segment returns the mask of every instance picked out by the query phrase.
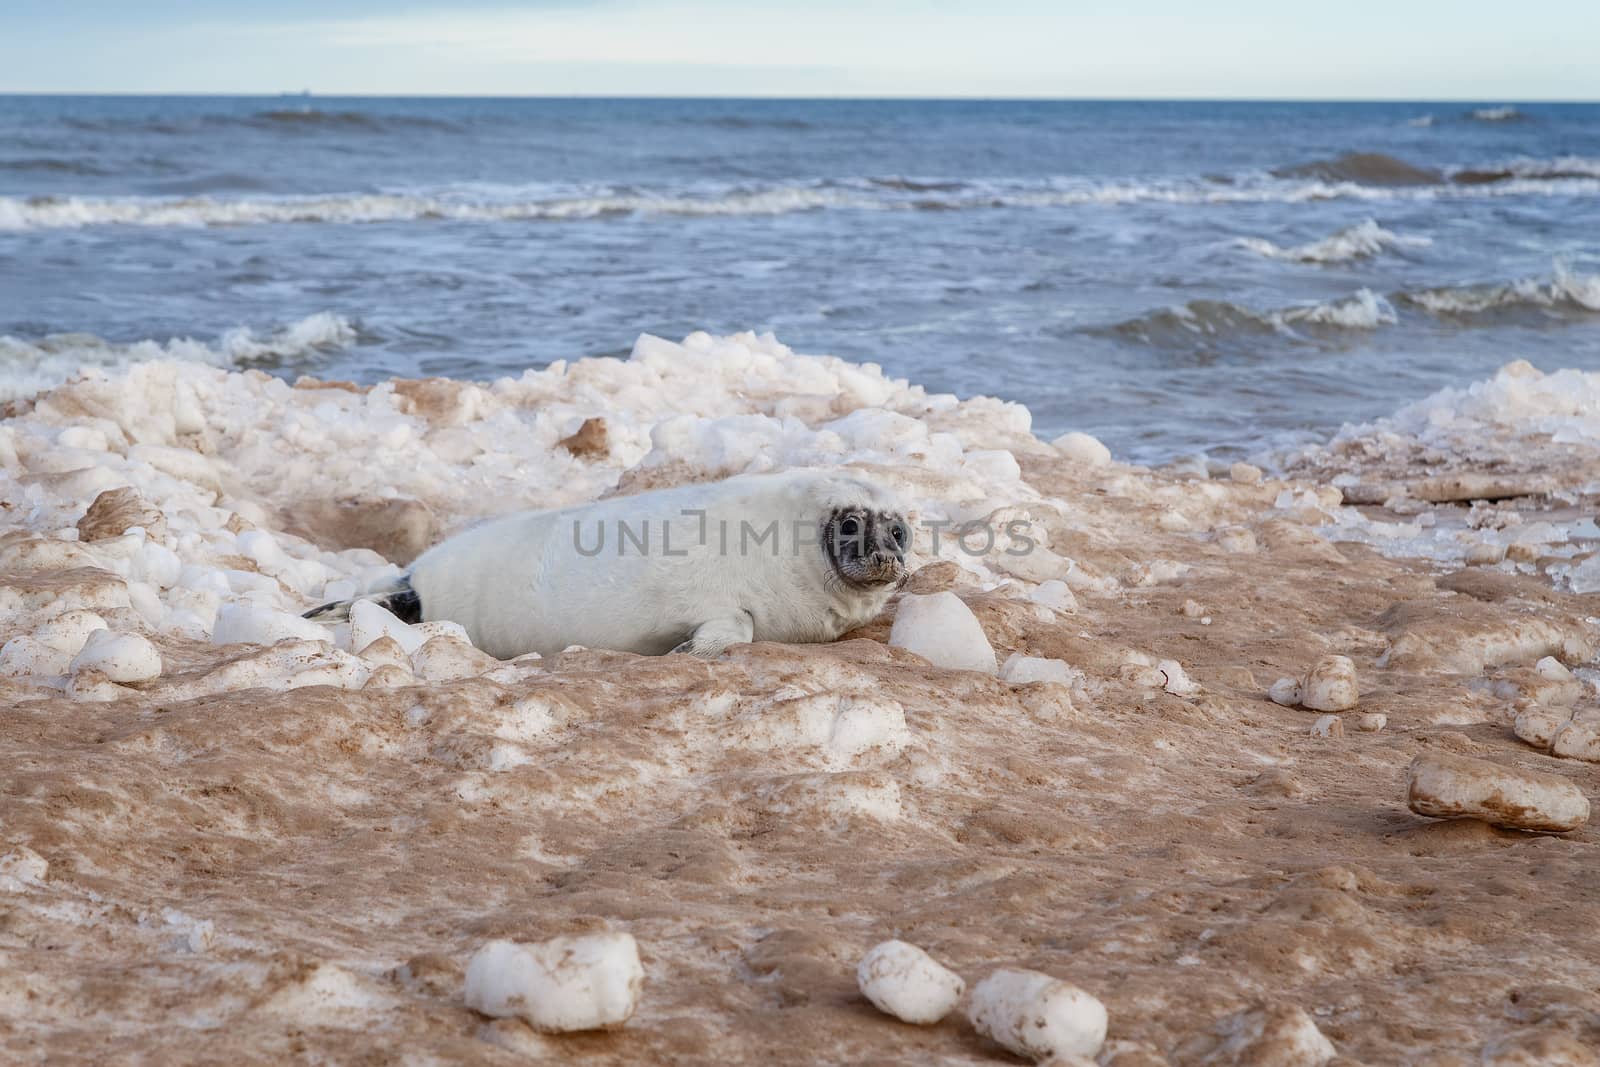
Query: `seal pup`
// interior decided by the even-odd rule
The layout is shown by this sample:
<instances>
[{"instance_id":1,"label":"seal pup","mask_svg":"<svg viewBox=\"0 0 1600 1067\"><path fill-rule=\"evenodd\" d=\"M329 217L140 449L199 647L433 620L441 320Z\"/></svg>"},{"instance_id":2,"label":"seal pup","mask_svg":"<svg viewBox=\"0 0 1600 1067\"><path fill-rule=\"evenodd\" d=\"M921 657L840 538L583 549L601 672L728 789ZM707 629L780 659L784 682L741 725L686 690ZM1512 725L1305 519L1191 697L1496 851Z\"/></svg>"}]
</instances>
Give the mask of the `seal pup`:
<instances>
[{"instance_id":1,"label":"seal pup","mask_svg":"<svg viewBox=\"0 0 1600 1067\"><path fill-rule=\"evenodd\" d=\"M563 509L523 512L485 521L424 552L398 582L357 599L373 599L406 622L450 620L464 627L475 646L503 660L532 652L548 656L574 645L654 655L677 651L712 658L731 644L762 640L796 643L828 642L875 617L908 574L905 558L912 534L893 494L853 474L798 470L657 490ZM305 617L330 622L348 617L351 600L320 606Z\"/></svg>"}]
</instances>

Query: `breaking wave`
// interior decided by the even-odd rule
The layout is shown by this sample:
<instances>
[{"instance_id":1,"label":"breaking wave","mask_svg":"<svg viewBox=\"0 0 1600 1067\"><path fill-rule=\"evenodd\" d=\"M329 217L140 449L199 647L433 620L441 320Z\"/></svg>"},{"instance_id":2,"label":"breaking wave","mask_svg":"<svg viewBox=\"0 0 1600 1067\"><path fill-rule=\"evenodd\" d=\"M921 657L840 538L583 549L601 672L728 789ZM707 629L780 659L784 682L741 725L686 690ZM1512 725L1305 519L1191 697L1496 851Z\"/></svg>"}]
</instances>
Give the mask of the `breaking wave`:
<instances>
[{"instance_id":1,"label":"breaking wave","mask_svg":"<svg viewBox=\"0 0 1600 1067\"><path fill-rule=\"evenodd\" d=\"M30 341L0 334L0 401L30 396L87 368L114 368L141 361L163 359L187 360L222 367L237 367L274 362L347 347L357 339L356 329L348 320L329 312L321 312L261 335L247 327L232 328L210 344L188 338L174 338L166 341L144 340L128 343L112 342L91 334L76 333L54 334Z\"/></svg>"},{"instance_id":2,"label":"breaking wave","mask_svg":"<svg viewBox=\"0 0 1600 1067\"><path fill-rule=\"evenodd\" d=\"M1532 312L1544 314L1586 315L1600 312L1600 275L1576 273L1563 264L1558 263L1550 280L1522 279L1507 283L1435 288L1400 294L1398 300L1438 316L1472 319Z\"/></svg>"},{"instance_id":3,"label":"breaking wave","mask_svg":"<svg viewBox=\"0 0 1600 1067\"><path fill-rule=\"evenodd\" d=\"M346 192L304 196L0 197L0 230L70 228L104 225L159 226L219 226L289 223L365 223L426 220L489 222L516 220L581 220L623 215L702 216L775 215L828 210L947 211L1152 203L1182 204L1291 203L1344 199L1370 202L1512 196L1600 195L1600 168L1591 161L1522 161L1501 180L1450 182L1440 174L1436 185L1402 182L1389 164L1371 164L1294 179L1257 176L1223 184L1202 180L1100 182L1079 178L950 180L893 176L716 186L702 184L658 191L605 187L575 192L571 187L537 186L502 187L450 186L412 191Z\"/></svg>"},{"instance_id":4,"label":"breaking wave","mask_svg":"<svg viewBox=\"0 0 1600 1067\"><path fill-rule=\"evenodd\" d=\"M1385 252L1430 246L1431 238L1403 236L1383 228L1373 219L1368 219L1319 241L1285 248L1262 238L1240 238L1239 246L1266 257L1297 262L1334 263L1376 256Z\"/></svg>"},{"instance_id":5,"label":"breaking wave","mask_svg":"<svg viewBox=\"0 0 1600 1067\"><path fill-rule=\"evenodd\" d=\"M1364 288L1342 299L1261 312L1228 302L1199 300L1154 311L1108 327L1092 327L1084 332L1108 335L1157 347L1193 347L1197 342L1215 347L1275 335L1291 341L1328 341L1347 331L1370 331L1399 322L1396 304L1474 326L1490 326L1521 316L1569 318L1600 314L1600 275L1575 273L1559 263L1551 279L1527 279L1501 284L1449 287L1400 292L1385 296Z\"/></svg>"},{"instance_id":6,"label":"breaking wave","mask_svg":"<svg viewBox=\"0 0 1600 1067\"><path fill-rule=\"evenodd\" d=\"M1155 311L1108 328L1097 328L1088 332L1109 334L1157 347L1194 345L1196 339L1223 342L1275 334L1291 340L1319 334L1328 335L1343 331L1369 331L1398 321L1394 307L1383 297L1365 288L1339 300L1291 307L1263 313L1227 302L1199 300Z\"/></svg>"}]
</instances>

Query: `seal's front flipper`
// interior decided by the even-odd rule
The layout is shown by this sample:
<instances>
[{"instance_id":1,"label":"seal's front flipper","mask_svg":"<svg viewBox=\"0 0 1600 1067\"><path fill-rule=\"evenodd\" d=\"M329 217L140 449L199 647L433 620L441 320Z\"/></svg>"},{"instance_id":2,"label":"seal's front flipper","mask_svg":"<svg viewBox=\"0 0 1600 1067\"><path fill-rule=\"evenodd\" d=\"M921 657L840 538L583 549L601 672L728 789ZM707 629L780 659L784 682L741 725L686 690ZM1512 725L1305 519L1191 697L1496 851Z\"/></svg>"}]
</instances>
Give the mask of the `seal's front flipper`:
<instances>
[{"instance_id":1,"label":"seal's front flipper","mask_svg":"<svg viewBox=\"0 0 1600 1067\"><path fill-rule=\"evenodd\" d=\"M732 644L747 643L753 639L753 618L747 611L738 614L709 620L699 625L688 639L672 649L671 653L687 653L703 659L715 658Z\"/></svg>"}]
</instances>

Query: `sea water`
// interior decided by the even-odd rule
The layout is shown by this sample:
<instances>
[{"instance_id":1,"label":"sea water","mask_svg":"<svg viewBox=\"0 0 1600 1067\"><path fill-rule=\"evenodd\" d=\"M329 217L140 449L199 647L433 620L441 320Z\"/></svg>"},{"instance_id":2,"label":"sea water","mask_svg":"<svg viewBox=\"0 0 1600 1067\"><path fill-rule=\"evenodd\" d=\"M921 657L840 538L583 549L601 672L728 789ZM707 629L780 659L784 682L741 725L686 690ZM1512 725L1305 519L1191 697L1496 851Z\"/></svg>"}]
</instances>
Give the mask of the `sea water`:
<instances>
[{"instance_id":1,"label":"sea water","mask_svg":"<svg viewBox=\"0 0 1600 1067\"><path fill-rule=\"evenodd\" d=\"M366 383L397 375L490 380L585 355L626 355L637 335L768 330L797 349L872 363L934 391L1025 402L1042 437L1076 428L1102 437L1119 457L1154 463L1200 452L1222 458L1315 439L1523 358L1543 368L1600 369L1600 106L1487 102L1362 104L5 96L0 110L0 398L31 394L90 364L113 366L159 355Z\"/></svg>"}]
</instances>

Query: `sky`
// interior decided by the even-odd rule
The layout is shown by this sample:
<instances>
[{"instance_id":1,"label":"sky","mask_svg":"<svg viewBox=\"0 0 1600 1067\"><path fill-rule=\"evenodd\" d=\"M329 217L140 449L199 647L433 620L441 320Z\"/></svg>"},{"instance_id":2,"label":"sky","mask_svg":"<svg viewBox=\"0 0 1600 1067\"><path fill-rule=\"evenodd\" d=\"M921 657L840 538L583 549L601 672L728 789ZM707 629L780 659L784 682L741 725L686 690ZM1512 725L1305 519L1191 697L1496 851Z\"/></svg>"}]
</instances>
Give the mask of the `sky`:
<instances>
[{"instance_id":1,"label":"sky","mask_svg":"<svg viewBox=\"0 0 1600 1067\"><path fill-rule=\"evenodd\" d=\"M407 95L841 96L1536 100L1600 100L1600 2L1556 0L1521 8L1486 0L1345 0L1304 5L1286 0L1123 0L989 0L512 0L448 3L437 0L272 0L0 0L0 92L280 93Z\"/></svg>"}]
</instances>

